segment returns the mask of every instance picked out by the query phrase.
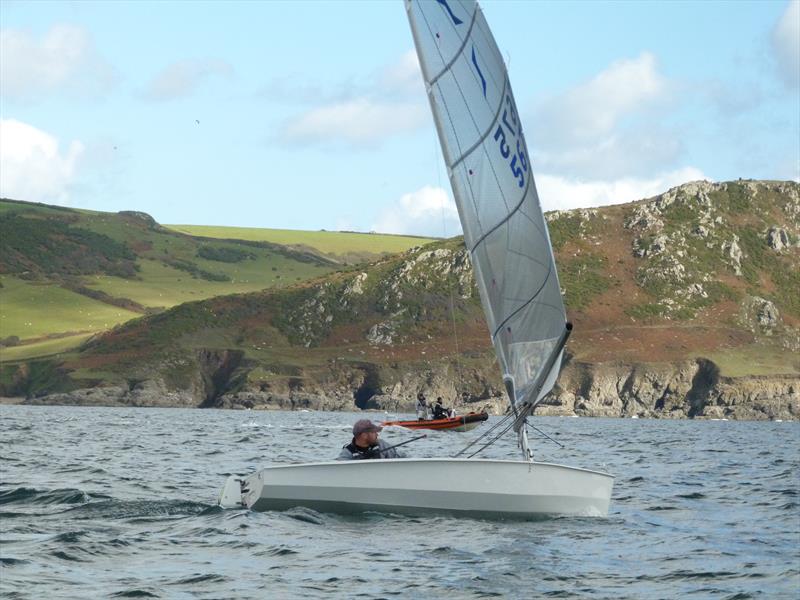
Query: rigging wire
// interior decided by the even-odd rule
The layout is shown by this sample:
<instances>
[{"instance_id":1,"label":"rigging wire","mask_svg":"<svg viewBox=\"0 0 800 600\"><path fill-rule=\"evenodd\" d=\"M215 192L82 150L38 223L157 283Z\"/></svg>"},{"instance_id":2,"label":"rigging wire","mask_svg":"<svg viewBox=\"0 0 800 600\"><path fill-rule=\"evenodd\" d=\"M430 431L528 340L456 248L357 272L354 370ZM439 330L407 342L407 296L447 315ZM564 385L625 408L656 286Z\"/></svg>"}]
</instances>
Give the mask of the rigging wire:
<instances>
[{"instance_id":1,"label":"rigging wire","mask_svg":"<svg viewBox=\"0 0 800 600\"><path fill-rule=\"evenodd\" d=\"M497 434L485 444L466 458L471 458L475 456L490 446L495 443L500 439L513 428L515 423L515 419L511 419L511 423L505 427Z\"/></svg>"},{"instance_id":2,"label":"rigging wire","mask_svg":"<svg viewBox=\"0 0 800 600\"><path fill-rule=\"evenodd\" d=\"M463 454L473 446L485 438L491 435L493 431L500 427L505 425L507 421L513 417L513 414L508 414L499 421L454 455L451 458L457 458ZM481 450L496 442L502 435L508 431L508 427L499 434L494 437L491 441L481 448ZM510 427L513 427L513 419Z\"/></svg>"},{"instance_id":3,"label":"rigging wire","mask_svg":"<svg viewBox=\"0 0 800 600\"><path fill-rule=\"evenodd\" d=\"M527 417L524 421L525 425L530 427L536 431L549 440L553 442L559 446L559 447L564 448L564 445L557 441L541 430L532 424L528 422Z\"/></svg>"},{"instance_id":4,"label":"rigging wire","mask_svg":"<svg viewBox=\"0 0 800 600\"><path fill-rule=\"evenodd\" d=\"M463 390L464 386L462 370L461 370L459 345L455 312L454 285L451 275L448 279L448 284L450 299L450 313L452 322L454 345L454 353L456 377L457 384L456 391L456 397L453 401L453 405L461 396L457 390ZM436 174L437 188L444 190L441 183L441 164L439 160L441 151L437 133L434 131L434 163L436 166ZM447 239L447 223L445 210L447 198L445 191L445 196L440 203L442 226L443 239Z\"/></svg>"},{"instance_id":5,"label":"rigging wire","mask_svg":"<svg viewBox=\"0 0 800 600\"><path fill-rule=\"evenodd\" d=\"M491 436L489 440L474 452L466 457L472 458L496 442L500 439L513 428L517 418L516 406L512 406L513 411L508 414L489 429L451 457L456 458L462 455L472 447L482 440ZM524 421L524 425L531 428L563 449L565 446L534 425L530 423L526 417ZM494 430L503 427L499 433L493 434ZM507 423L511 418L511 424Z\"/></svg>"}]
</instances>

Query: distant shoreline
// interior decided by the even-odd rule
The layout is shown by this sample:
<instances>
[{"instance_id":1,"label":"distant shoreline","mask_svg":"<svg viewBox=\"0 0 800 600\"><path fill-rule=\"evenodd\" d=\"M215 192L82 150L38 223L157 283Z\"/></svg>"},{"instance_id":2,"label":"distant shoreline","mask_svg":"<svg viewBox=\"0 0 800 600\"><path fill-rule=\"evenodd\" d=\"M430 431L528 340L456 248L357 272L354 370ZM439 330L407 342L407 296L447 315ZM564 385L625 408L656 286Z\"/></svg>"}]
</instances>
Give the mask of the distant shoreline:
<instances>
[{"instance_id":1,"label":"distant shoreline","mask_svg":"<svg viewBox=\"0 0 800 600\"><path fill-rule=\"evenodd\" d=\"M47 401L48 395L37 398L11 397L0 397L0 406L55 407L100 408L179 409L204 410L222 410L226 411L268 413L273 412L316 412L355 413L403 415L414 415L414 410L390 410L382 408L368 408L360 409L354 405L348 409L328 407L322 408L290 407L274 405L267 405L248 408L241 406L226 406L208 407L181 405L148 405L124 404L117 402L102 403L92 402L86 403L68 402L56 403ZM691 416L679 416L675 414L660 416L613 414L577 414L552 405L542 405L533 416L538 417L632 419L667 421L729 421L752 422L800 422L800 418L789 415L773 418L760 415L755 419L751 412L743 418L737 417L734 413L723 416L715 414ZM458 414L464 414L473 410L468 407L462 407ZM496 412L490 416L500 416Z\"/></svg>"}]
</instances>

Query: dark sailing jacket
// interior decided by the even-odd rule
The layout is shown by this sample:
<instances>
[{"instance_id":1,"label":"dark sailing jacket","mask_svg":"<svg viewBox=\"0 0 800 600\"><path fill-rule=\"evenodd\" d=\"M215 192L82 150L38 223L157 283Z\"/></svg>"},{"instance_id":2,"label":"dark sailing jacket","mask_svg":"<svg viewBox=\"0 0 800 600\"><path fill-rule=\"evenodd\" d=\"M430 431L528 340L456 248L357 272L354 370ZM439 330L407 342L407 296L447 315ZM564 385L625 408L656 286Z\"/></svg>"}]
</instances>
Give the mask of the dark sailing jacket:
<instances>
[{"instance_id":1,"label":"dark sailing jacket","mask_svg":"<svg viewBox=\"0 0 800 600\"><path fill-rule=\"evenodd\" d=\"M368 449L364 449L357 447L354 438L349 444L345 445L336 460L351 460L374 459L382 458L386 459L395 458L404 458L405 456L394 448L390 448L389 444L383 440L379 439L377 445L373 446Z\"/></svg>"},{"instance_id":2,"label":"dark sailing jacket","mask_svg":"<svg viewBox=\"0 0 800 600\"><path fill-rule=\"evenodd\" d=\"M448 418L448 411L442 405L437 403L433 408L434 419L443 419Z\"/></svg>"}]
</instances>

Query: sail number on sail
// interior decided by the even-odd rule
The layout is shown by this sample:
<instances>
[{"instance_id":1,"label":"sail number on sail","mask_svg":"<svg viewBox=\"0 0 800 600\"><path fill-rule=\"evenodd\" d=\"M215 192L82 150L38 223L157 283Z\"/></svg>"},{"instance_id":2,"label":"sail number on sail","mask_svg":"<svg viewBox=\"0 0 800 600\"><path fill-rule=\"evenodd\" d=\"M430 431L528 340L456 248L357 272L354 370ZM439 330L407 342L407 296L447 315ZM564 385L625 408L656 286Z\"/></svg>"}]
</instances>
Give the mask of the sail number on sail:
<instances>
[{"instance_id":1,"label":"sail number on sail","mask_svg":"<svg viewBox=\"0 0 800 600\"><path fill-rule=\"evenodd\" d=\"M511 97L507 94L505 98L507 107L503 112L502 118L494 135L494 139L499 142L499 149L503 158L509 159L509 166L514 176L518 178L518 187L525 187L525 174L528 170L528 162L525 153L525 145L520 122L517 116ZM516 152L512 154L513 142L516 141ZM513 139L507 139L506 132L511 135Z\"/></svg>"}]
</instances>

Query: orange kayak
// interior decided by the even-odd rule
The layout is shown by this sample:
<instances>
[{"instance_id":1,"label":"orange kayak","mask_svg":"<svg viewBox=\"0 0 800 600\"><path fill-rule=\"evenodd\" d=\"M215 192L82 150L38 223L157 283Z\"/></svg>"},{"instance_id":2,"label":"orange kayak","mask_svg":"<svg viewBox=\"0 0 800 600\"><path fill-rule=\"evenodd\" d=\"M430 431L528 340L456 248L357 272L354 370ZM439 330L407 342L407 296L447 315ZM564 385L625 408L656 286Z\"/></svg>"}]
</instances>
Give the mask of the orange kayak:
<instances>
[{"instance_id":1,"label":"orange kayak","mask_svg":"<svg viewBox=\"0 0 800 600\"><path fill-rule=\"evenodd\" d=\"M388 421L380 423L383 426L394 426L403 427L409 429L424 429L441 430L466 431L473 429L489 418L487 412L478 413L474 413L458 416L452 418L428 420L398 421Z\"/></svg>"}]
</instances>

